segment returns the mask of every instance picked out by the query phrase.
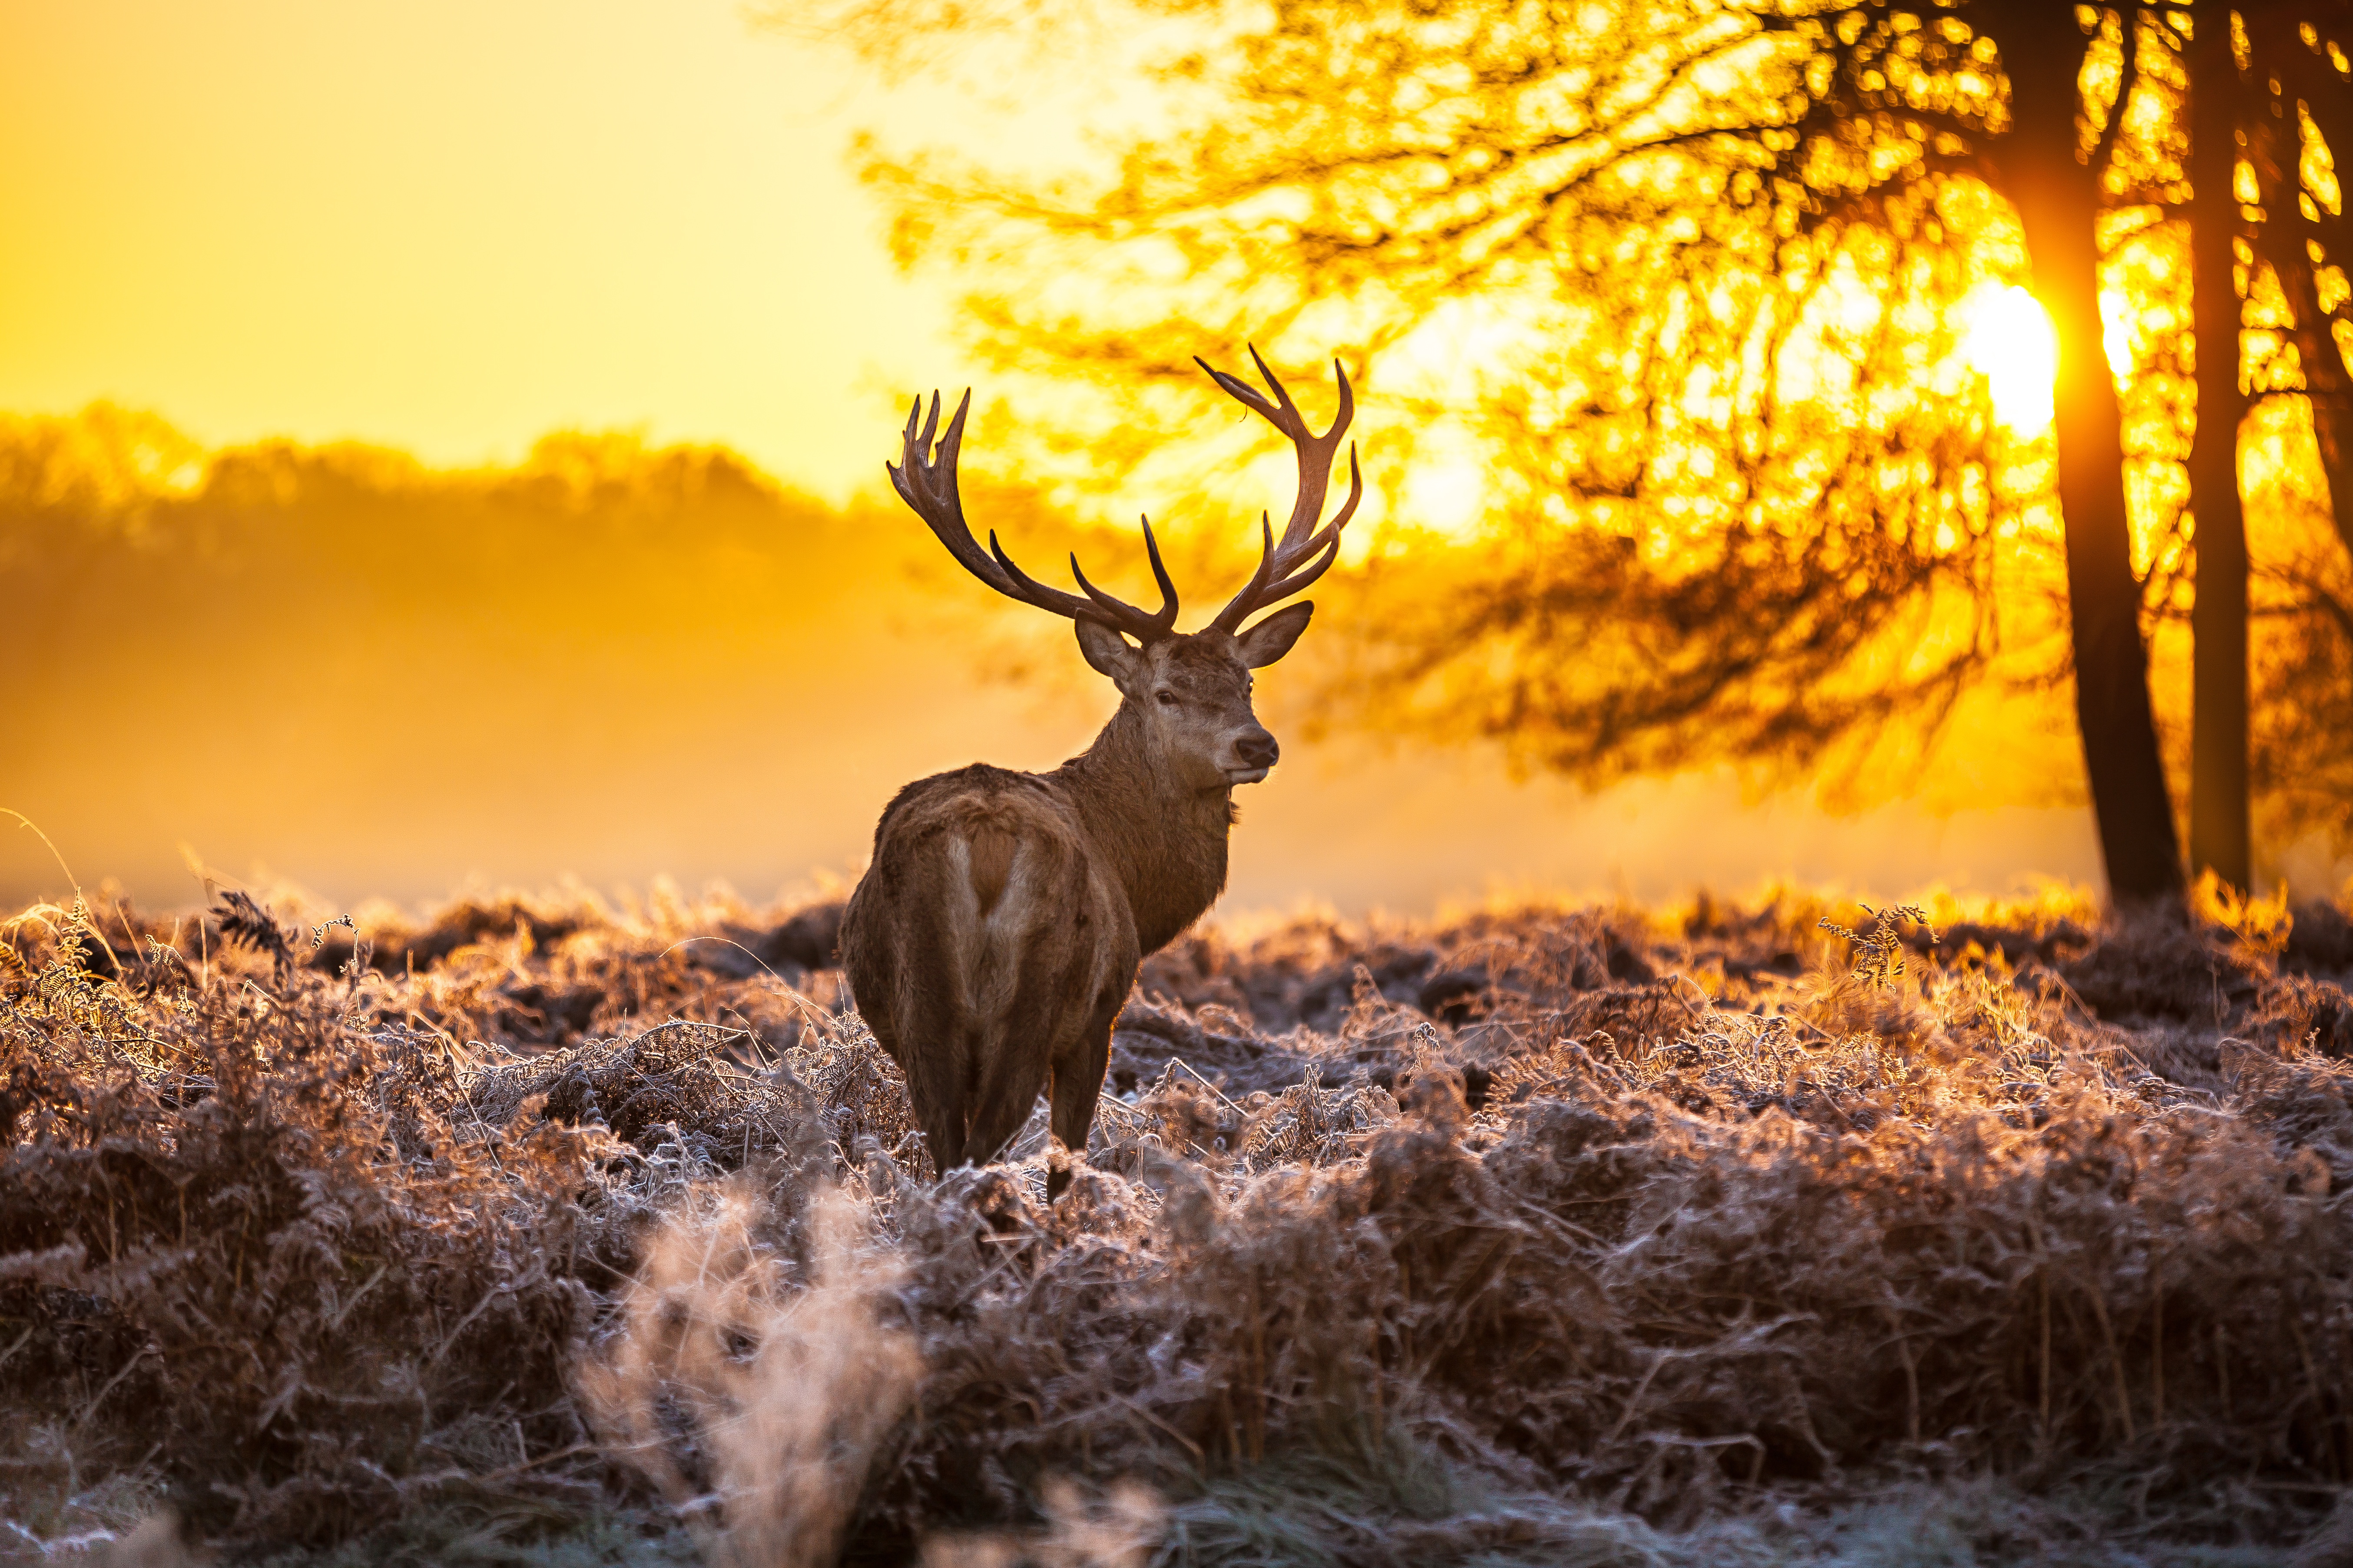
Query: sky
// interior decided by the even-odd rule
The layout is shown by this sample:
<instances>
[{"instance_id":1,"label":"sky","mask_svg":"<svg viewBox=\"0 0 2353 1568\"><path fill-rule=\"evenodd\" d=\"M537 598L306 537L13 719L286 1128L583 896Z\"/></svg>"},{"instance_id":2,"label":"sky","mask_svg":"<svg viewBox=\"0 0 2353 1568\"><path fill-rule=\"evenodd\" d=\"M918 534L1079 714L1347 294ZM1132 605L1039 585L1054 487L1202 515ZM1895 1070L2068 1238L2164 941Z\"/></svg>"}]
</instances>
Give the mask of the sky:
<instances>
[{"instance_id":1,"label":"sky","mask_svg":"<svg viewBox=\"0 0 2353 1568\"><path fill-rule=\"evenodd\" d=\"M156 409L210 445L277 435L395 444L442 466L517 457L549 428L643 426L654 439L721 440L815 493L837 500L877 471L879 441L910 391L970 379L949 330L953 303L937 285L902 280L881 247L879 216L843 155L851 133L880 122L917 141L971 135L970 106L946 93L888 93L840 50L753 26L733 0L218 0L198 7L137 0L0 5L0 409L64 411L100 397Z\"/></svg>"},{"instance_id":2,"label":"sky","mask_svg":"<svg viewBox=\"0 0 2353 1568\"><path fill-rule=\"evenodd\" d=\"M64 413L100 397L157 411L209 446L277 436L398 446L439 467L513 461L549 429L637 427L652 439L725 442L792 486L833 502L873 487L909 393L973 379L956 340L953 284L892 269L879 214L845 157L853 135L880 128L898 145L984 142L992 159L1059 151L1051 89L1018 121L935 89L888 89L833 47L754 24L734 0L215 0L202 7L130 0L0 6L0 410ZM1535 888L1661 897L1706 882L1734 891L1776 877L1889 892L1938 881L1995 891L2098 873L2084 812L2018 808L1936 820L1899 804L1861 818L1830 816L1798 799L1751 803L1725 778L1643 782L1596 797L1512 778L1492 753L1415 754L1345 740L1290 747L1278 780L1246 800L1230 908L1427 909L1439 900ZM793 866L854 876L888 779L760 853L731 862L712 832L517 858L404 843L396 864L315 863L263 832L203 847L210 858L351 898L370 889L416 898L468 882L544 884L568 872L611 883L726 876L757 895L793 880ZM1008 765L1049 764L1084 742L1094 714L1004 729ZM99 840L72 847L83 868L161 856L186 825L153 820L135 847ZM7 888L47 878L47 858L9 835Z\"/></svg>"}]
</instances>

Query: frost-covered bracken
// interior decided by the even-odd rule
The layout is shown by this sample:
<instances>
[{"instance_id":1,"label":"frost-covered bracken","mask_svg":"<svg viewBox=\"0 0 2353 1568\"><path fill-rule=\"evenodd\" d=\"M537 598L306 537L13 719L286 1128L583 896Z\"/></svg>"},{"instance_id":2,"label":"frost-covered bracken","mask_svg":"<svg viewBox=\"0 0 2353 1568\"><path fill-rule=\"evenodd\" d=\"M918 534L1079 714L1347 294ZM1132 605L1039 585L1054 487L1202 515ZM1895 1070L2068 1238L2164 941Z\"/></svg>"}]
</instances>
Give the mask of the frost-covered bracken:
<instances>
[{"instance_id":1,"label":"frost-covered bracken","mask_svg":"<svg viewBox=\"0 0 2353 1568\"><path fill-rule=\"evenodd\" d=\"M1856 910L1788 894L1751 907L1493 909L1419 924L1297 919L1252 936L1197 932L1151 959L1115 1033L1103 1115L1065 1201L1048 1205L1042 1112L997 1165L934 1178L895 1068L839 999L827 910L507 899L306 930L284 902L156 921L112 900L29 910L0 927L0 1498L12 1551L97 1544L167 1504L192 1542L438 1561L977 1561L1819 1562L1930 1525L1988 1559L2110 1560L2104 1539L2279 1545L2315 1531L2353 1464L2352 926L2341 907L2206 903L2198 918L2117 926L2063 899L2012 907L1933 901L1861 947L1821 928Z\"/></svg>"}]
</instances>

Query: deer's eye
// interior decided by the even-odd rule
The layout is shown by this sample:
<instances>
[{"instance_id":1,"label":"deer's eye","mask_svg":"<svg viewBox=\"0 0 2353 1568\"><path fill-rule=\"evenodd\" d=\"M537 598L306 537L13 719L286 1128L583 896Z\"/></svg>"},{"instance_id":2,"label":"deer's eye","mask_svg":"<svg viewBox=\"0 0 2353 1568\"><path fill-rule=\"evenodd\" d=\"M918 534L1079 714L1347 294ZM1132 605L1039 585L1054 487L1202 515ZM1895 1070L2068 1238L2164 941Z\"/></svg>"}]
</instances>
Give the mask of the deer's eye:
<instances>
[{"instance_id":1,"label":"deer's eye","mask_svg":"<svg viewBox=\"0 0 2353 1568\"><path fill-rule=\"evenodd\" d=\"M1177 706L1179 700L1177 697L1172 690L1161 689L1155 693L1157 702L1165 706Z\"/></svg>"}]
</instances>

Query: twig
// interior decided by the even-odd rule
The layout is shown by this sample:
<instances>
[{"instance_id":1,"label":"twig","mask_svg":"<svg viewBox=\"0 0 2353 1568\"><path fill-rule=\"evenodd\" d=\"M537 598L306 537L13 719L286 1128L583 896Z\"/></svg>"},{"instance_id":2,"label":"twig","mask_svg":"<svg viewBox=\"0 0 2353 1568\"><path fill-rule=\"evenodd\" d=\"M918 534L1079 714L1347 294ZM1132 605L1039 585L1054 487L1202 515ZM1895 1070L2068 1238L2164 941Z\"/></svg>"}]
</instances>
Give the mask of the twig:
<instances>
[{"instance_id":1,"label":"twig","mask_svg":"<svg viewBox=\"0 0 2353 1568\"><path fill-rule=\"evenodd\" d=\"M1113 1390L1113 1398L1183 1444L1193 1455L1198 1463L1206 1463L1206 1455L1200 1447L1180 1431L1158 1415L1124 1394Z\"/></svg>"},{"instance_id":2,"label":"twig","mask_svg":"<svg viewBox=\"0 0 2353 1568\"><path fill-rule=\"evenodd\" d=\"M1226 1096L1221 1089L1179 1057L1172 1056L1168 1059L1170 1066L1182 1068L1228 1108L1239 1114L1246 1114L1241 1108Z\"/></svg>"},{"instance_id":3,"label":"twig","mask_svg":"<svg viewBox=\"0 0 2353 1568\"><path fill-rule=\"evenodd\" d=\"M603 1451L602 1446L593 1442L575 1444L534 1458L531 1458L468 1479L476 1484L488 1484L509 1479L537 1468L584 1453Z\"/></svg>"},{"instance_id":4,"label":"twig","mask_svg":"<svg viewBox=\"0 0 2353 1568\"><path fill-rule=\"evenodd\" d=\"M326 1325L329 1332L339 1329L349 1313L358 1303L382 1279L391 1267L387 1261L380 1266L351 1298L343 1304L328 1321Z\"/></svg>"},{"instance_id":5,"label":"twig","mask_svg":"<svg viewBox=\"0 0 2353 1568\"><path fill-rule=\"evenodd\" d=\"M2127 1444L2137 1441L2136 1425L2131 1413L2129 1395L2123 1360L2104 1301L2096 1284L2085 1289L2107 1349L2119 1403L2121 1420Z\"/></svg>"},{"instance_id":6,"label":"twig","mask_svg":"<svg viewBox=\"0 0 2353 1568\"><path fill-rule=\"evenodd\" d=\"M1662 1348L1637 1384L1618 1421L1598 1447L1605 1450L1616 1442L1632 1419L1656 1374L1670 1360L1687 1359L1694 1352Z\"/></svg>"},{"instance_id":7,"label":"twig","mask_svg":"<svg viewBox=\"0 0 2353 1568\"><path fill-rule=\"evenodd\" d=\"M152 1347L142 1347L100 1390L75 1419L72 1425L79 1426L87 1422L108 1395L151 1352Z\"/></svg>"}]
</instances>

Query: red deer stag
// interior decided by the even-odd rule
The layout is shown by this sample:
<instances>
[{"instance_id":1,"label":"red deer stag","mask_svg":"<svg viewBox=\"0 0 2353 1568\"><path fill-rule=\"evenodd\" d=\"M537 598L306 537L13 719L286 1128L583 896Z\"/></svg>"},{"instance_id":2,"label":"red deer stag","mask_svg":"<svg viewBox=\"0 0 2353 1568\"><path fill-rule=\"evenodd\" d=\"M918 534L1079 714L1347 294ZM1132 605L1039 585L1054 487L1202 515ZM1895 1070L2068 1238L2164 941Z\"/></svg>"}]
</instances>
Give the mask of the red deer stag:
<instances>
[{"instance_id":1,"label":"red deer stag","mask_svg":"<svg viewBox=\"0 0 2353 1568\"><path fill-rule=\"evenodd\" d=\"M1338 365L1338 416L1320 437L1252 349L1272 397L1199 361L1222 390L1267 419L1297 447L1297 502L1279 541L1262 518L1262 558L1246 584L1202 631L1176 633L1177 596L1145 518L1145 548L1164 603L1152 614L1099 590L1071 560L1082 597L1039 584L1017 566L991 533L986 553L973 539L957 494L956 461L971 395L968 391L938 444L939 396L919 432L920 397L904 431L902 467L886 468L899 494L967 571L1000 594L1072 620L1084 659L1117 686L1121 707L1085 752L1039 775L978 763L908 784L888 805L878 826L871 861L845 910L840 952L856 1002L877 1039L904 1068L913 1109L938 1171L994 1158L1022 1125L1041 1089L1049 1089L1057 1151L1050 1163L1050 1195L1068 1184L1068 1154L1082 1157L1107 1063L1112 1027L1145 954L1163 947L1198 917L1225 888L1233 787L1266 778L1279 746L1253 715L1251 671L1282 658L1308 625L1313 605L1297 603L1243 627L1255 611L1304 590L1330 567L1364 489L1352 446L1349 499L1329 523L1318 527L1335 456L1353 416L1353 393Z\"/></svg>"}]
</instances>

